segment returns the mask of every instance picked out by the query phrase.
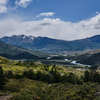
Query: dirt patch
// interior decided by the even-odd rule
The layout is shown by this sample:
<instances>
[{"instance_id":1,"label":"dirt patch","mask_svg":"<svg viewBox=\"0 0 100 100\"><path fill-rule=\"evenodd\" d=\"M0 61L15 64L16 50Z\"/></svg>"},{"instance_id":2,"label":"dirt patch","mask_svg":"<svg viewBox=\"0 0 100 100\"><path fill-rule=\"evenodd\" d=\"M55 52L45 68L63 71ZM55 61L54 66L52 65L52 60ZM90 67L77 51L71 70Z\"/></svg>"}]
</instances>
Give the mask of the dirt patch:
<instances>
[{"instance_id":1,"label":"dirt patch","mask_svg":"<svg viewBox=\"0 0 100 100\"><path fill-rule=\"evenodd\" d=\"M13 96L0 96L0 100L8 100Z\"/></svg>"}]
</instances>

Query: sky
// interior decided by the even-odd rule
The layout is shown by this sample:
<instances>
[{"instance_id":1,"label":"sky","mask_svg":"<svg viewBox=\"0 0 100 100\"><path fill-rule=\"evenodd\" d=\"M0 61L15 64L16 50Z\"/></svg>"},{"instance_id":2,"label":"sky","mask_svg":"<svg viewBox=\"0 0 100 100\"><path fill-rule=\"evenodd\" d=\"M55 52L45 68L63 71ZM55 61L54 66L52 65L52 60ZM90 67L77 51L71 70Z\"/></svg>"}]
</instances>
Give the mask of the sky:
<instances>
[{"instance_id":1,"label":"sky","mask_svg":"<svg viewBox=\"0 0 100 100\"><path fill-rule=\"evenodd\" d=\"M23 34L26 35L38 36L47 37L58 39L67 40L73 40L87 38L96 35L100 35L100 0L0 0L0 37L6 36L19 35Z\"/></svg>"}]
</instances>

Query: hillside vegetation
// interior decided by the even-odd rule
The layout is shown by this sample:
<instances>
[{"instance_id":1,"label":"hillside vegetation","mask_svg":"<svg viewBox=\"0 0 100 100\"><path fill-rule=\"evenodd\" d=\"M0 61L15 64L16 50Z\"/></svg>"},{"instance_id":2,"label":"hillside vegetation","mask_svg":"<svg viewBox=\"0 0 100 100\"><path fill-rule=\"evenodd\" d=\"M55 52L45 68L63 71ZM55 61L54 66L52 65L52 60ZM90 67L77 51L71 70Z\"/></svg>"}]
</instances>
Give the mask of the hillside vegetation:
<instances>
[{"instance_id":1,"label":"hillside vegetation","mask_svg":"<svg viewBox=\"0 0 100 100\"><path fill-rule=\"evenodd\" d=\"M91 53L85 53L80 55L69 57L72 59L77 60L77 62L84 64L91 65L95 65L93 66L98 65L99 67L100 63L100 51L99 51L95 53L94 54L91 50Z\"/></svg>"},{"instance_id":2,"label":"hillside vegetation","mask_svg":"<svg viewBox=\"0 0 100 100\"><path fill-rule=\"evenodd\" d=\"M6 57L10 59L38 59L39 57L38 56L41 54L39 52L34 52L34 51L26 50L27 49L19 48L19 47L13 46L5 43L4 42L0 41L0 56ZM42 54L42 53L41 53Z\"/></svg>"},{"instance_id":3,"label":"hillside vegetation","mask_svg":"<svg viewBox=\"0 0 100 100\"><path fill-rule=\"evenodd\" d=\"M99 100L100 96L98 93L99 93L100 89L99 82L100 84L100 75L97 69L80 69L68 67L52 65L46 65L39 63L41 62L25 61L14 61L6 59L7 58L0 57L0 95L3 96L10 96L10 100Z\"/></svg>"}]
</instances>

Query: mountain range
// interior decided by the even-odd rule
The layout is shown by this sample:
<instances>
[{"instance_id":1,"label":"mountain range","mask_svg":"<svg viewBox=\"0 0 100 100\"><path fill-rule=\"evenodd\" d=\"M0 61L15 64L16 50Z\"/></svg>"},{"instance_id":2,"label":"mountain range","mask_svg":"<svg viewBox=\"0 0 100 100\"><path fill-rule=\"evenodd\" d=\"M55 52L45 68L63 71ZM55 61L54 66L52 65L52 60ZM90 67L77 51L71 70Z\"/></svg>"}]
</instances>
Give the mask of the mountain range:
<instances>
[{"instance_id":1,"label":"mountain range","mask_svg":"<svg viewBox=\"0 0 100 100\"><path fill-rule=\"evenodd\" d=\"M98 35L88 38L77 40L71 41L59 40L46 37L35 37L31 36L19 35L15 35L13 36L0 38L0 40L4 42L5 43L15 46L23 48L30 50L40 51L48 53L57 53L72 52L78 51L93 50L100 49L100 35Z\"/></svg>"}]
</instances>

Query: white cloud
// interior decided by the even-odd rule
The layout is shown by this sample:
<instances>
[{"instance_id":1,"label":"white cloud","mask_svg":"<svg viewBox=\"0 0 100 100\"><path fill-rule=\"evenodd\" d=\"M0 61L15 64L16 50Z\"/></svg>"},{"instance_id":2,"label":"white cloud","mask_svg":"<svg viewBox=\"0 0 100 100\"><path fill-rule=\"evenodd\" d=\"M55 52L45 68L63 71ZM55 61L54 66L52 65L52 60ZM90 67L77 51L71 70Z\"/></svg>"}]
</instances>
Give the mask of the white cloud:
<instances>
[{"instance_id":1,"label":"white cloud","mask_svg":"<svg viewBox=\"0 0 100 100\"><path fill-rule=\"evenodd\" d=\"M40 13L37 17L47 17L54 16L56 14L53 12L42 12L44 13Z\"/></svg>"},{"instance_id":2,"label":"white cloud","mask_svg":"<svg viewBox=\"0 0 100 100\"><path fill-rule=\"evenodd\" d=\"M16 3L16 5L22 7L26 8L32 1L33 0L17 0Z\"/></svg>"},{"instance_id":3,"label":"white cloud","mask_svg":"<svg viewBox=\"0 0 100 100\"><path fill-rule=\"evenodd\" d=\"M0 0L0 13L6 13L7 11L7 4L8 0Z\"/></svg>"},{"instance_id":4,"label":"white cloud","mask_svg":"<svg viewBox=\"0 0 100 100\"><path fill-rule=\"evenodd\" d=\"M97 12L96 10L96 14L99 14L98 10Z\"/></svg>"},{"instance_id":5,"label":"white cloud","mask_svg":"<svg viewBox=\"0 0 100 100\"><path fill-rule=\"evenodd\" d=\"M0 14L3 13L7 13L8 9L7 4L9 3L7 2L11 0L0 0ZM16 5L22 7L26 8L32 1L33 0L16 0L14 1ZM15 6L15 8L16 8L16 7Z\"/></svg>"},{"instance_id":6,"label":"white cloud","mask_svg":"<svg viewBox=\"0 0 100 100\"><path fill-rule=\"evenodd\" d=\"M0 5L0 13L6 13L7 11L7 7L5 6Z\"/></svg>"},{"instance_id":7,"label":"white cloud","mask_svg":"<svg viewBox=\"0 0 100 100\"><path fill-rule=\"evenodd\" d=\"M0 0L0 5L5 5L6 4L8 0Z\"/></svg>"},{"instance_id":8,"label":"white cloud","mask_svg":"<svg viewBox=\"0 0 100 100\"><path fill-rule=\"evenodd\" d=\"M71 40L80 39L88 37L95 35L100 35L100 14L97 15L89 19L80 21L78 22L72 22L64 21L58 18L46 18L39 20L27 21L23 21L15 19L11 19L1 20L0 23L0 33L1 33L0 35L4 36L9 35L18 35L23 34L27 35L40 36L44 36L58 39Z\"/></svg>"}]
</instances>

